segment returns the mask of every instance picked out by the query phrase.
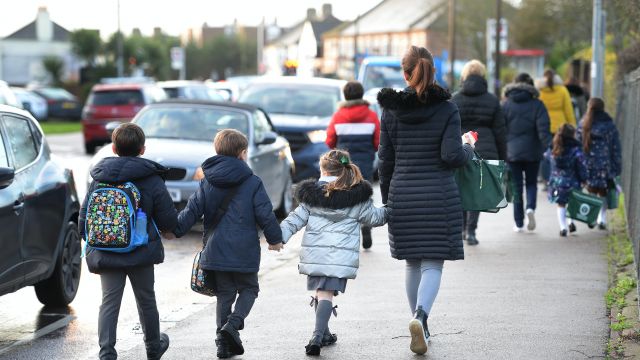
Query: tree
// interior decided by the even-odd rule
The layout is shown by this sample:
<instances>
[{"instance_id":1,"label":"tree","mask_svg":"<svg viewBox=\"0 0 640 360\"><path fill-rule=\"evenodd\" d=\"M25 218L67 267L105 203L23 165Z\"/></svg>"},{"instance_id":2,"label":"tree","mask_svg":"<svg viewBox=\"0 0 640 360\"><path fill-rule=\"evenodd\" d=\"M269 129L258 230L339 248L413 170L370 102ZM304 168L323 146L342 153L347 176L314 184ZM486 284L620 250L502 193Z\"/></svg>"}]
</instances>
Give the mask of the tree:
<instances>
[{"instance_id":1,"label":"tree","mask_svg":"<svg viewBox=\"0 0 640 360\"><path fill-rule=\"evenodd\" d=\"M102 50L103 46L102 40L100 37L98 30L84 29L79 29L71 33L70 39L72 46L72 50L77 56L86 61L90 67L94 64L96 56L98 56Z\"/></svg>"},{"instance_id":2,"label":"tree","mask_svg":"<svg viewBox=\"0 0 640 360\"><path fill-rule=\"evenodd\" d=\"M54 56L48 56L43 59L42 63L45 70L50 78L51 84L55 86L61 86L62 82L62 77L64 68L64 64L62 60L58 57Z\"/></svg>"}]
</instances>

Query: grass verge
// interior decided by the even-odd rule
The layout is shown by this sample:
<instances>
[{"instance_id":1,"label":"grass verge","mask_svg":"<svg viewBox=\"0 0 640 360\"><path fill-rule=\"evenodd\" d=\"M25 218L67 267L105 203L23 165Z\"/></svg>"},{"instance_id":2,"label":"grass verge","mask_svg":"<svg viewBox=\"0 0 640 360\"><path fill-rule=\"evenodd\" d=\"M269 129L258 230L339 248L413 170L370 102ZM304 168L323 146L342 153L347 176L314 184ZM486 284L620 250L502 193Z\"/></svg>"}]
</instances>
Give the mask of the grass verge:
<instances>
[{"instance_id":1,"label":"grass verge","mask_svg":"<svg viewBox=\"0 0 640 360\"><path fill-rule=\"evenodd\" d=\"M611 214L610 233L608 237L609 289L605 295L605 299L610 320L610 337L605 352L606 359L640 358L640 325L638 309L638 301L637 280L633 252L633 247L626 230L624 207L621 207Z\"/></svg>"},{"instance_id":2,"label":"grass verge","mask_svg":"<svg viewBox=\"0 0 640 360\"><path fill-rule=\"evenodd\" d=\"M81 131L81 123L78 121L65 121L52 120L44 122L40 122L40 125L45 135L63 134L77 132Z\"/></svg>"}]
</instances>

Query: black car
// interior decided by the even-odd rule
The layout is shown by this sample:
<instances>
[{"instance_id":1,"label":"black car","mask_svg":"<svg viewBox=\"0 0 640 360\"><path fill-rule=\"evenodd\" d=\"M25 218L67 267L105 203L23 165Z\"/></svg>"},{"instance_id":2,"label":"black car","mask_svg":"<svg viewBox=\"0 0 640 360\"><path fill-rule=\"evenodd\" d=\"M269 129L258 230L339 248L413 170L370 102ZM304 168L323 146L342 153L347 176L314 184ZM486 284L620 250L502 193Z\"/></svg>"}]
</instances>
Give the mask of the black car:
<instances>
[{"instance_id":1,"label":"black car","mask_svg":"<svg viewBox=\"0 0 640 360\"><path fill-rule=\"evenodd\" d=\"M81 244L77 226L79 203L72 172L52 159L48 145L38 124L28 112L0 104L0 229L0 296L34 284L37 297L43 304L60 306L69 304L75 297L79 284L81 268Z\"/></svg>"},{"instance_id":2,"label":"black car","mask_svg":"<svg viewBox=\"0 0 640 360\"><path fill-rule=\"evenodd\" d=\"M83 106L75 96L62 88L48 87L43 87L30 89L33 92L42 97L47 101L48 109L48 117L53 118L77 120L81 119L82 110Z\"/></svg>"}]
</instances>

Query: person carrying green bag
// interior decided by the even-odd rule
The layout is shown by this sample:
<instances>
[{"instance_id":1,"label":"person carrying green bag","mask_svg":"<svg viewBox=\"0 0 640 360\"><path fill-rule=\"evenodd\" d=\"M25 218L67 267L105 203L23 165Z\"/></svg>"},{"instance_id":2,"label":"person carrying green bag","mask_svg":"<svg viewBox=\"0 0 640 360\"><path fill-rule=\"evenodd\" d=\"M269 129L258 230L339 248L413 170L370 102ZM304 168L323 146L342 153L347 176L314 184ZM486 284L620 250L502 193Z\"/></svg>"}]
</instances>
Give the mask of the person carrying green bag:
<instances>
[{"instance_id":1,"label":"person carrying green bag","mask_svg":"<svg viewBox=\"0 0 640 360\"><path fill-rule=\"evenodd\" d=\"M455 171L455 175L456 183L458 184L463 210L468 211L477 211L494 213L507 206L507 200L505 195L506 189L504 180L505 172L505 164L503 160L484 160L475 150L473 159L460 168Z\"/></svg>"}]
</instances>

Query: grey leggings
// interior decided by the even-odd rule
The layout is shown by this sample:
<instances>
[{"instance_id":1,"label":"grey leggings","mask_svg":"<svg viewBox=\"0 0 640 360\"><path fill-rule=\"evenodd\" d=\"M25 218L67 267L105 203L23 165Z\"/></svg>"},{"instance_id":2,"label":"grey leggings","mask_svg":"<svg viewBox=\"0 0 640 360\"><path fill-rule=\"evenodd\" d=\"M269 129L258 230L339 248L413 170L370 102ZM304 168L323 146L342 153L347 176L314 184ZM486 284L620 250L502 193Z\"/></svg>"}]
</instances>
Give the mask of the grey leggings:
<instances>
[{"instance_id":1,"label":"grey leggings","mask_svg":"<svg viewBox=\"0 0 640 360\"><path fill-rule=\"evenodd\" d=\"M406 277L405 282L407 295L412 314L417 308L417 306L421 306L424 311L429 314L439 290L441 279L444 260L406 260Z\"/></svg>"}]
</instances>

